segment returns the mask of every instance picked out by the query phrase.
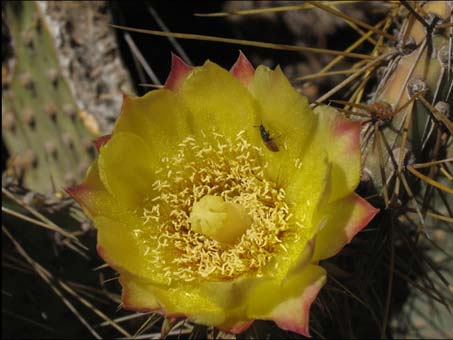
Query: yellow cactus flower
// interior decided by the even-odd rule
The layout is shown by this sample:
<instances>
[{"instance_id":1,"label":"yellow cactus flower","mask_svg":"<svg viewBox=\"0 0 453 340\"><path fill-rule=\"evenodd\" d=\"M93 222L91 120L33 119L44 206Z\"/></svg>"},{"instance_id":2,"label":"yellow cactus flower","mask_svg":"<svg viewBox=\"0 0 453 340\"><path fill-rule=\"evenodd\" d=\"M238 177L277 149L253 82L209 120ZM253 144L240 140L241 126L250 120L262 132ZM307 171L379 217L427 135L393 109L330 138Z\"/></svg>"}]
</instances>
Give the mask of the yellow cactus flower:
<instances>
[{"instance_id":1,"label":"yellow cactus flower","mask_svg":"<svg viewBox=\"0 0 453 340\"><path fill-rule=\"evenodd\" d=\"M121 114L111 135L103 137L96 142L99 158L92 164L83 183L68 190L93 220L98 232L98 254L120 274L123 307L139 311L158 311L168 317L187 317L195 322L233 333L243 332L255 319L272 320L281 328L309 336L309 308L326 280L326 271L317 263L336 254L373 218L378 210L354 193L360 174L359 123L341 118L334 109L324 106L311 110L306 99L295 91L279 67L273 70L261 65L255 70L242 52L230 72L209 61L200 67L191 67L173 55L172 68L164 88L151 91L142 97L125 96Z\"/></svg>"}]
</instances>

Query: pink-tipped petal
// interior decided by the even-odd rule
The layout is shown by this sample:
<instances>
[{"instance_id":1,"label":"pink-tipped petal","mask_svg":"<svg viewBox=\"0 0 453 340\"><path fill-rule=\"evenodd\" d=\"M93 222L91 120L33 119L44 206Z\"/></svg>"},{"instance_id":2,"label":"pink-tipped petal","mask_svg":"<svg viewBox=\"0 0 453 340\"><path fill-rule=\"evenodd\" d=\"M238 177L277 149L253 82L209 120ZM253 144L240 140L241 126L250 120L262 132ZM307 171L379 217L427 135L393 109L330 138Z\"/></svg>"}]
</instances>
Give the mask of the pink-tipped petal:
<instances>
[{"instance_id":1,"label":"pink-tipped petal","mask_svg":"<svg viewBox=\"0 0 453 340\"><path fill-rule=\"evenodd\" d=\"M244 86L248 86L252 80L255 73L255 69L247 58L243 53L244 52L240 51L239 56L237 60L230 70L231 74L241 82Z\"/></svg>"},{"instance_id":2,"label":"pink-tipped petal","mask_svg":"<svg viewBox=\"0 0 453 340\"><path fill-rule=\"evenodd\" d=\"M310 338L309 327L309 318L311 306L326 281L325 276L320 278L304 289L302 295L289 299L275 307L271 313L271 318L280 328L294 332Z\"/></svg>"},{"instance_id":3,"label":"pink-tipped petal","mask_svg":"<svg viewBox=\"0 0 453 340\"><path fill-rule=\"evenodd\" d=\"M114 216L118 215L121 211L114 199L106 190L99 176L97 159L95 160L88 169L84 182L78 185L67 188L65 190L84 210L91 218L99 215Z\"/></svg>"},{"instance_id":4,"label":"pink-tipped petal","mask_svg":"<svg viewBox=\"0 0 453 340\"><path fill-rule=\"evenodd\" d=\"M239 322L227 331L228 332L232 334L239 334L243 332L249 328L253 324L254 320L250 320L250 321L243 322Z\"/></svg>"},{"instance_id":5,"label":"pink-tipped petal","mask_svg":"<svg viewBox=\"0 0 453 340\"><path fill-rule=\"evenodd\" d=\"M379 209L375 208L364 199L358 195L354 193L352 196L354 201L356 205L356 212L353 219L351 219L345 229L347 238L348 238L348 244L352 240L355 235L365 227L366 227L369 223L379 211Z\"/></svg>"},{"instance_id":6,"label":"pink-tipped petal","mask_svg":"<svg viewBox=\"0 0 453 340\"><path fill-rule=\"evenodd\" d=\"M233 325L228 327L222 326L215 327L223 332L231 334L239 334L245 331L253 324L254 320L250 320L246 321L239 321Z\"/></svg>"},{"instance_id":7,"label":"pink-tipped petal","mask_svg":"<svg viewBox=\"0 0 453 340\"><path fill-rule=\"evenodd\" d=\"M96 159L90 166L87 170L86 175L84 180L81 184L70 187L64 190L71 196L80 203L78 198L82 196L91 192L98 191L104 191L105 189L103 185L99 176L98 165Z\"/></svg>"},{"instance_id":8,"label":"pink-tipped petal","mask_svg":"<svg viewBox=\"0 0 453 340\"><path fill-rule=\"evenodd\" d=\"M65 188L64 191L76 201L84 210L89 216L93 216L92 214L92 210L90 206L90 194L91 190L89 186L85 183L81 183L83 184L73 186L71 187Z\"/></svg>"},{"instance_id":9,"label":"pink-tipped petal","mask_svg":"<svg viewBox=\"0 0 453 340\"><path fill-rule=\"evenodd\" d=\"M96 250L99 256L105 261L107 261L107 258L105 254L104 248L99 244L96 245Z\"/></svg>"},{"instance_id":10,"label":"pink-tipped petal","mask_svg":"<svg viewBox=\"0 0 453 340\"><path fill-rule=\"evenodd\" d=\"M360 122L347 119L341 116L339 112L333 108L328 106L318 106L314 111L319 114L320 128L320 139L318 143L325 145L329 160L332 164L332 179L328 203L338 200L354 192L360 180Z\"/></svg>"},{"instance_id":11,"label":"pink-tipped petal","mask_svg":"<svg viewBox=\"0 0 453 340\"><path fill-rule=\"evenodd\" d=\"M110 140L111 136L111 134L110 134L99 137L97 140L96 140L93 142L98 152L99 152L100 148L104 145Z\"/></svg>"},{"instance_id":12,"label":"pink-tipped petal","mask_svg":"<svg viewBox=\"0 0 453 340\"><path fill-rule=\"evenodd\" d=\"M248 319L253 319L272 320L281 328L295 332L309 337L309 318L310 308L318 293L326 281L326 271L321 266L310 264L305 267L288 274L283 281L264 281L259 285L250 291L248 298L247 315Z\"/></svg>"},{"instance_id":13,"label":"pink-tipped petal","mask_svg":"<svg viewBox=\"0 0 453 340\"><path fill-rule=\"evenodd\" d=\"M81 206L87 215L91 218L93 218L100 215L111 216L113 217L121 214L123 207L119 206L112 196L105 190L95 190L90 186L84 183L84 184L66 189L66 191L69 195L73 197L76 202Z\"/></svg>"},{"instance_id":14,"label":"pink-tipped petal","mask_svg":"<svg viewBox=\"0 0 453 340\"><path fill-rule=\"evenodd\" d=\"M341 138L347 141L346 148L352 152L358 152L360 145L360 139L361 121L354 121L347 119L339 118L336 123L333 127L333 132L335 137Z\"/></svg>"},{"instance_id":15,"label":"pink-tipped petal","mask_svg":"<svg viewBox=\"0 0 453 340\"><path fill-rule=\"evenodd\" d=\"M313 257L313 261L317 261L331 257L340 252L343 247L352 240L354 236L370 222L379 210L375 208L357 194L353 193L344 198L331 203L324 209L322 213L329 217L325 227L319 233L316 238L316 244Z\"/></svg>"},{"instance_id":16,"label":"pink-tipped petal","mask_svg":"<svg viewBox=\"0 0 453 340\"><path fill-rule=\"evenodd\" d=\"M83 184L73 186L71 187L65 188L64 191L76 201L80 204L83 202L83 197L88 193L89 189L86 184L82 183Z\"/></svg>"},{"instance_id":17,"label":"pink-tipped petal","mask_svg":"<svg viewBox=\"0 0 453 340\"><path fill-rule=\"evenodd\" d=\"M173 91L177 91L192 69L192 67L188 65L178 56L172 53L172 63L170 72L168 77L164 85L168 89Z\"/></svg>"}]
</instances>

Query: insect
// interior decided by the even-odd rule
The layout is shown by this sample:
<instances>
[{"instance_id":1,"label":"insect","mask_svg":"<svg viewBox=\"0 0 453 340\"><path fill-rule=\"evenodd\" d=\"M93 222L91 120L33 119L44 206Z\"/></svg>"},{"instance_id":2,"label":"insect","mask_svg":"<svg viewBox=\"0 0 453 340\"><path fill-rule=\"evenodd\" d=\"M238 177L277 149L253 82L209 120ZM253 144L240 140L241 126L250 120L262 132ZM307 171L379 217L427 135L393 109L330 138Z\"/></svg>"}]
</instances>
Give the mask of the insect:
<instances>
[{"instance_id":1,"label":"insect","mask_svg":"<svg viewBox=\"0 0 453 340\"><path fill-rule=\"evenodd\" d=\"M271 138L269 133L261 123L259 126L259 128L261 137L264 143L269 150L273 152L277 152L280 150L279 149L273 138Z\"/></svg>"}]
</instances>

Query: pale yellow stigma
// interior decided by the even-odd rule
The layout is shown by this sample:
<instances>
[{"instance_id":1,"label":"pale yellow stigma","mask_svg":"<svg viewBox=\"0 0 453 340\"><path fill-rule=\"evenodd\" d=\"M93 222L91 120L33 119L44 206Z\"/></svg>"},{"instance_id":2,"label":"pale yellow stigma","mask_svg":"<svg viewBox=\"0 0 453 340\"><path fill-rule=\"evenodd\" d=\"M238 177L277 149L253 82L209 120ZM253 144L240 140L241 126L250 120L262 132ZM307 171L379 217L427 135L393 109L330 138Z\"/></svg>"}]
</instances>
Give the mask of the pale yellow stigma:
<instances>
[{"instance_id":1,"label":"pale yellow stigma","mask_svg":"<svg viewBox=\"0 0 453 340\"><path fill-rule=\"evenodd\" d=\"M233 244L246 230L252 224L252 219L247 213L243 206L231 202L227 202L219 196L210 195L206 195L193 205L189 220L192 230L205 235L219 242L224 243Z\"/></svg>"}]
</instances>

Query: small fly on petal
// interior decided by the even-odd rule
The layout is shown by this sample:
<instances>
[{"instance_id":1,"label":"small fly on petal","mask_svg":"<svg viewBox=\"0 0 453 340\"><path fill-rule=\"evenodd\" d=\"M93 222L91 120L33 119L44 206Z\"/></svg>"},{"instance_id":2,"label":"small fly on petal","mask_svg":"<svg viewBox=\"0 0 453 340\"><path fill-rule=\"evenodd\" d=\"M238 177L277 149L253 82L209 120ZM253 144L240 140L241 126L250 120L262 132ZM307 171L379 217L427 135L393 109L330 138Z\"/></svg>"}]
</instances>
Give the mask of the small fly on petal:
<instances>
[{"instance_id":1,"label":"small fly on petal","mask_svg":"<svg viewBox=\"0 0 453 340\"><path fill-rule=\"evenodd\" d=\"M261 123L259 126L259 128L261 137L264 143L269 150L273 152L277 152L280 150L279 149L273 138L271 138L269 133Z\"/></svg>"}]
</instances>

